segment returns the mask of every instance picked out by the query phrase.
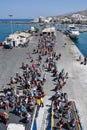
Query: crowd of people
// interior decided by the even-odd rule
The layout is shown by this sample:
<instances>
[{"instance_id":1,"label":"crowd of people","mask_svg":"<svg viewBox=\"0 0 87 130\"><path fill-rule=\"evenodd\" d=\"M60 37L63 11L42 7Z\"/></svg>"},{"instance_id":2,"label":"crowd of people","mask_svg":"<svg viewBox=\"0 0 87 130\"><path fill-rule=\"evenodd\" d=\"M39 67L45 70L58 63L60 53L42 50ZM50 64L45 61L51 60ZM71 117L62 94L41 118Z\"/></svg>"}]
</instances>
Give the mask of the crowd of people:
<instances>
[{"instance_id":1,"label":"crowd of people","mask_svg":"<svg viewBox=\"0 0 87 130\"><path fill-rule=\"evenodd\" d=\"M37 47L36 47L30 55L30 51L29 53L29 60L30 60L29 64L22 62L21 68L22 70L22 76L20 73L16 72L14 77L11 77L10 80L9 87L4 86L6 85L1 86L3 87L3 95L0 95L0 118L7 126L9 122L10 123L9 119L10 115L10 111L12 111L12 113L20 117L25 119L25 122L30 119L32 122L31 113L33 113L36 105L43 107L44 107L43 97L45 96L43 86L47 80L46 72L44 71L51 71L56 68L56 66L54 62L54 57L57 61L61 56L61 54L57 55L53 48L55 43L55 37L53 33L49 34L51 35L40 35L39 38ZM34 59L32 55L37 54L38 59ZM46 58L45 63L43 61L43 57L45 57Z\"/></svg>"},{"instance_id":2,"label":"crowd of people","mask_svg":"<svg viewBox=\"0 0 87 130\"><path fill-rule=\"evenodd\" d=\"M55 121L54 125L55 123L54 127L60 130L67 129L67 130L70 129L70 130L73 129L73 130L77 128L78 130L77 125L79 123L81 123L77 120L76 119L74 111L73 101L69 101L67 92L65 92L64 93L63 88L67 83L67 79L68 81L69 76L68 72L65 72L64 68L60 71L59 72L55 64L54 65L54 69L51 69L52 76L54 77L53 80L56 84L55 91L55 95L53 95L53 99L52 97L54 107L53 112L54 110L54 123ZM54 61L53 63L55 63Z\"/></svg>"},{"instance_id":3,"label":"crowd of people","mask_svg":"<svg viewBox=\"0 0 87 130\"><path fill-rule=\"evenodd\" d=\"M68 77L69 79L68 72L65 72L64 68L60 71L58 70L56 62L61 59L62 56L60 52L58 54L54 49L55 44L56 40L56 37L53 32L49 34L41 34L40 33L37 47L33 49L32 53L29 52L29 60L30 60L29 64L22 62L21 68L22 70L22 75L17 72L16 74L15 72L15 77L11 77L10 80L10 87L6 88L8 87L3 86L3 90L4 96L0 96L0 110L4 110L2 111L0 111L0 117L6 125L8 124L10 115L9 110L12 110L14 115L20 116L20 117L25 119L25 123L26 122L32 121L31 113L33 113L36 105L40 107L44 107L43 97L45 96L43 85L46 84L47 78L46 72L51 73L54 78L53 81L56 82L55 92L56 92L54 96L53 95L53 100L55 108L55 110L57 110L58 117L58 121L57 125L60 130L62 130L62 128L65 124L64 116L65 117L66 117L69 123L70 127L74 127L74 124L75 120L70 117L70 116L72 109L72 102L70 101L68 101L68 97L67 93L63 93L62 90L63 86L66 84ZM37 59L35 59L34 60L33 55L37 55ZM45 61L43 60L44 58L45 60ZM69 115L68 116L68 117L65 116Z\"/></svg>"}]
</instances>

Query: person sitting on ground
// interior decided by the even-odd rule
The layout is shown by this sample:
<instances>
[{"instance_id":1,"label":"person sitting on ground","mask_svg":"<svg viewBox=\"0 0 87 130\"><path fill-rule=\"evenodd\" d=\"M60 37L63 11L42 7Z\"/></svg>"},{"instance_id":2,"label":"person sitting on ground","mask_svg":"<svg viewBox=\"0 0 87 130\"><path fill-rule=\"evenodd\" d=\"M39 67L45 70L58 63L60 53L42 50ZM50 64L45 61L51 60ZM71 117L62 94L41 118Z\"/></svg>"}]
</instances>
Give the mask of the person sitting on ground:
<instances>
[{"instance_id":1,"label":"person sitting on ground","mask_svg":"<svg viewBox=\"0 0 87 130\"><path fill-rule=\"evenodd\" d=\"M10 80L10 84L15 84L16 82L15 78L13 77L11 77Z\"/></svg>"},{"instance_id":2,"label":"person sitting on ground","mask_svg":"<svg viewBox=\"0 0 87 130\"><path fill-rule=\"evenodd\" d=\"M59 53L58 57L59 55L59 60L61 57L61 53Z\"/></svg>"},{"instance_id":3,"label":"person sitting on ground","mask_svg":"<svg viewBox=\"0 0 87 130\"><path fill-rule=\"evenodd\" d=\"M71 119L70 124L70 125L73 129L76 125L76 121L73 117L73 119Z\"/></svg>"},{"instance_id":4,"label":"person sitting on ground","mask_svg":"<svg viewBox=\"0 0 87 130\"><path fill-rule=\"evenodd\" d=\"M9 115L7 112L4 112L4 116L6 127L8 125Z\"/></svg>"},{"instance_id":5,"label":"person sitting on ground","mask_svg":"<svg viewBox=\"0 0 87 130\"><path fill-rule=\"evenodd\" d=\"M66 72L65 77L67 80L69 77L68 74L69 76L68 72Z\"/></svg>"},{"instance_id":6,"label":"person sitting on ground","mask_svg":"<svg viewBox=\"0 0 87 130\"><path fill-rule=\"evenodd\" d=\"M65 123L63 119L61 118L63 117L60 117L58 123L59 130L62 130L62 128Z\"/></svg>"},{"instance_id":7,"label":"person sitting on ground","mask_svg":"<svg viewBox=\"0 0 87 130\"><path fill-rule=\"evenodd\" d=\"M46 80L46 73L44 73L43 76L43 82L47 81Z\"/></svg>"},{"instance_id":8,"label":"person sitting on ground","mask_svg":"<svg viewBox=\"0 0 87 130\"><path fill-rule=\"evenodd\" d=\"M22 118L23 114L27 113L26 112L26 109L24 105L21 103L20 106L20 115Z\"/></svg>"},{"instance_id":9,"label":"person sitting on ground","mask_svg":"<svg viewBox=\"0 0 87 130\"><path fill-rule=\"evenodd\" d=\"M5 110L7 111L9 108L9 100L8 99L4 101Z\"/></svg>"},{"instance_id":10,"label":"person sitting on ground","mask_svg":"<svg viewBox=\"0 0 87 130\"><path fill-rule=\"evenodd\" d=\"M7 126L8 125L9 115L7 112L0 112L0 116L3 121L6 125Z\"/></svg>"},{"instance_id":11,"label":"person sitting on ground","mask_svg":"<svg viewBox=\"0 0 87 130\"><path fill-rule=\"evenodd\" d=\"M2 86L5 96L7 95L7 88L4 86Z\"/></svg>"},{"instance_id":12,"label":"person sitting on ground","mask_svg":"<svg viewBox=\"0 0 87 130\"><path fill-rule=\"evenodd\" d=\"M20 106L17 104L19 103L15 103L14 113L17 115L21 114L20 113L20 112L19 109L20 111Z\"/></svg>"},{"instance_id":13,"label":"person sitting on ground","mask_svg":"<svg viewBox=\"0 0 87 130\"><path fill-rule=\"evenodd\" d=\"M67 93L64 93L64 97L66 104L68 101L68 97Z\"/></svg>"},{"instance_id":14,"label":"person sitting on ground","mask_svg":"<svg viewBox=\"0 0 87 130\"><path fill-rule=\"evenodd\" d=\"M31 120L31 116L29 112L28 112L26 116L26 121L28 124Z\"/></svg>"}]
</instances>

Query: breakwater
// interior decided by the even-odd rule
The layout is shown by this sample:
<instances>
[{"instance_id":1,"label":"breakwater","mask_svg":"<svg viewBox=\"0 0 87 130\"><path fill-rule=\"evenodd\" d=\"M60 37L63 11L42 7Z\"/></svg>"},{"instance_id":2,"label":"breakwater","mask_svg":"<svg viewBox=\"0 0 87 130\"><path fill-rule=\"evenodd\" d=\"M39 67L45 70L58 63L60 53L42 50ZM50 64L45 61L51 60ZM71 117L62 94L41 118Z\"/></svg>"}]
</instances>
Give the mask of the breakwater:
<instances>
[{"instance_id":1,"label":"breakwater","mask_svg":"<svg viewBox=\"0 0 87 130\"><path fill-rule=\"evenodd\" d=\"M36 22L21 22L23 21L17 22L1 22L0 20L0 24L39 24L38 22L34 23Z\"/></svg>"}]
</instances>

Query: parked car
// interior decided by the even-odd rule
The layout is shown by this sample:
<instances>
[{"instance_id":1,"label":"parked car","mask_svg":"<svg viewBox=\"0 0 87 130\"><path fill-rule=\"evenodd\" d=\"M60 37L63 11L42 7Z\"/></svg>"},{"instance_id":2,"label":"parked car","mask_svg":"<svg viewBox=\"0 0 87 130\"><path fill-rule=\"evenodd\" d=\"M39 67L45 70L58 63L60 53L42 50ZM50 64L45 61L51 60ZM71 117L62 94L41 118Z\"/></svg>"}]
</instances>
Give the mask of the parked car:
<instances>
[{"instance_id":1,"label":"parked car","mask_svg":"<svg viewBox=\"0 0 87 130\"><path fill-rule=\"evenodd\" d=\"M3 46L3 44L4 43L0 42L0 46Z\"/></svg>"},{"instance_id":2,"label":"parked car","mask_svg":"<svg viewBox=\"0 0 87 130\"><path fill-rule=\"evenodd\" d=\"M25 130L25 126L22 124L10 123L9 125L8 123L7 130Z\"/></svg>"},{"instance_id":3,"label":"parked car","mask_svg":"<svg viewBox=\"0 0 87 130\"><path fill-rule=\"evenodd\" d=\"M12 49L13 47L9 44L5 44L3 47L6 49Z\"/></svg>"}]
</instances>

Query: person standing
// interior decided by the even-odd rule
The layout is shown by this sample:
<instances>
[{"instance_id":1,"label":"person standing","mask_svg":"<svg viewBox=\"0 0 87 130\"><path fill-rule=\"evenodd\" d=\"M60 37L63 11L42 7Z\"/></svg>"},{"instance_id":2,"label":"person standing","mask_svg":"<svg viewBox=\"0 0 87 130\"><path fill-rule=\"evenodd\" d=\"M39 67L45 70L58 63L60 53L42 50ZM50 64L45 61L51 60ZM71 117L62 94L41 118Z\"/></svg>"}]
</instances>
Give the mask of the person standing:
<instances>
[{"instance_id":1,"label":"person standing","mask_svg":"<svg viewBox=\"0 0 87 130\"><path fill-rule=\"evenodd\" d=\"M44 107L43 98L41 96L40 101L40 106L43 107Z\"/></svg>"},{"instance_id":2,"label":"person standing","mask_svg":"<svg viewBox=\"0 0 87 130\"><path fill-rule=\"evenodd\" d=\"M47 81L46 80L46 73L44 73L43 76L43 82Z\"/></svg>"},{"instance_id":3,"label":"person standing","mask_svg":"<svg viewBox=\"0 0 87 130\"><path fill-rule=\"evenodd\" d=\"M84 65L86 65L86 57L84 57Z\"/></svg>"}]
</instances>

